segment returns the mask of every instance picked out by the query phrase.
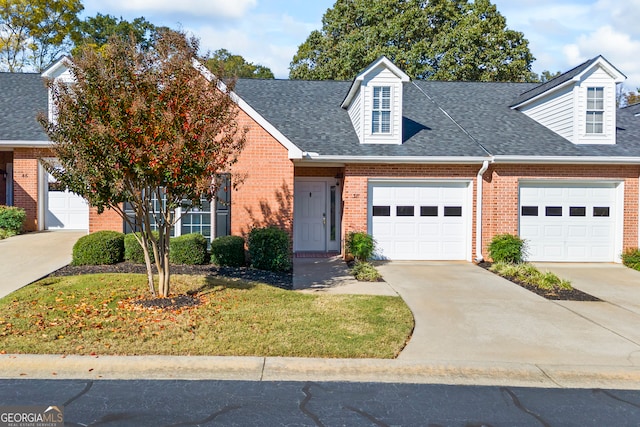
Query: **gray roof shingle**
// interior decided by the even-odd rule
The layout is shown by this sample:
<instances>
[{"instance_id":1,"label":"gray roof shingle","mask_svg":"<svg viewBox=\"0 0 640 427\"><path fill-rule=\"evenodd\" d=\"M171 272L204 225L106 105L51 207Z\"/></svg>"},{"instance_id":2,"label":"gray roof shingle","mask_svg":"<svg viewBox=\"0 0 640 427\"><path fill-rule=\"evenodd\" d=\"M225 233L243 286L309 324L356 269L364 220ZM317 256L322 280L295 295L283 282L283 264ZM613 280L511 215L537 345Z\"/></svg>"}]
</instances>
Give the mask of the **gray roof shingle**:
<instances>
[{"instance_id":1,"label":"gray roof shingle","mask_svg":"<svg viewBox=\"0 0 640 427\"><path fill-rule=\"evenodd\" d=\"M48 103L48 93L40 74L32 73L14 73L0 72L0 140L27 141L47 141L48 138L41 125L37 122L36 118L39 112L47 113Z\"/></svg>"}]
</instances>

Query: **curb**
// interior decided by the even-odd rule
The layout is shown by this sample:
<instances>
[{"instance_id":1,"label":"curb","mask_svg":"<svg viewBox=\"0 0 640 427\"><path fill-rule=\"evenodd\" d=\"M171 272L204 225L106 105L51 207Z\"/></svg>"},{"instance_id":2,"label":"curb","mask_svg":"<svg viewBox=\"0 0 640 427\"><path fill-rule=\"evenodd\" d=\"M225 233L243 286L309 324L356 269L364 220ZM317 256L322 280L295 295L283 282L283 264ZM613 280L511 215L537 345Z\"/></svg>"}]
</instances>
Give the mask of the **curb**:
<instances>
[{"instance_id":1,"label":"curb","mask_svg":"<svg viewBox=\"0 0 640 427\"><path fill-rule=\"evenodd\" d=\"M267 381L364 382L498 386L549 388L606 388L640 390L640 366L581 366L521 364L500 362L430 361L406 361L382 359L330 359L274 357L188 356L104 356L22 355L1 355L0 360L0 379L67 379L90 380L222 380Z\"/></svg>"}]
</instances>

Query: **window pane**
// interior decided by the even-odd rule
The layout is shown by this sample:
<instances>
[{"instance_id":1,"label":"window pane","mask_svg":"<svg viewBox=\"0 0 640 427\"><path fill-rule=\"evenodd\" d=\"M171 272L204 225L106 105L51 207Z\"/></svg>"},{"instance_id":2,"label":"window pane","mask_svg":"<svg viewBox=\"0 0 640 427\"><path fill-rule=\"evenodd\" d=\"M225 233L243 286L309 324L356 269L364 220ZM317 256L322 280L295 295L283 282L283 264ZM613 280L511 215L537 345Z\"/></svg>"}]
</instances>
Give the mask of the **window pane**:
<instances>
[{"instance_id":1,"label":"window pane","mask_svg":"<svg viewBox=\"0 0 640 427\"><path fill-rule=\"evenodd\" d=\"M582 217L586 216L586 207L570 207L570 211L569 215L572 216L582 216Z\"/></svg>"},{"instance_id":2,"label":"window pane","mask_svg":"<svg viewBox=\"0 0 640 427\"><path fill-rule=\"evenodd\" d=\"M330 186L330 213L329 217L330 235L330 240L335 242L336 238L336 220L335 222L336 214L336 186Z\"/></svg>"},{"instance_id":3,"label":"window pane","mask_svg":"<svg viewBox=\"0 0 640 427\"><path fill-rule=\"evenodd\" d=\"M461 217L462 215L462 208L461 206L457 206L449 207L445 206L444 209L444 216L447 217Z\"/></svg>"},{"instance_id":4,"label":"window pane","mask_svg":"<svg viewBox=\"0 0 640 427\"><path fill-rule=\"evenodd\" d=\"M382 133L390 133L390 112L388 111L382 111L381 130Z\"/></svg>"},{"instance_id":5,"label":"window pane","mask_svg":"<svg viewBox=\"0 0 640 427\"><path fill-rule=\"evenodd\" d=\"M538 206L522 206L521 211L521 215L524 216L538 216Z\"/></svg>"},{"instance_id":6,"label":"window pane","mask_svg":"<svg viewBox=\"0 0 640 427\"><path fill-rule=\"evenodd\" d=\"M438 215L438 207L436 206L421 206L420 211L420 216L427 217L437 217Z\"/></svg>"},{"instance_id":7,"label":"window pane","mask_svg":"<svg viewBox=\"0 0 640 427\"><path fill-rule=\"evenodd\" d=\"M390 206L373 206L372 208L372 212L373 216L390 216Z\"/></svg>"},{"instance_id":8,"label":"window pane","mask_svg":"<svg viewBox=\"0 0 640 427\"><path fill-rule=\"evenodd\" d=\"M609 217L610 215L610 208L608 207L594 207L593 210L593 216L596 217Z\"/></svg>"},{"instance_id":9,"label":"window pane","mask_svg":"<svg viewBox=\"0 0 640 427\"><path fill-rule=\"evenodd\" d=\"M546 216L562 216L562 207L546 207L546 213L545 211Z\"/></svg>"},{"instance_id":10,"label":"window pane","mask_svg":"<svg viewBox=\"0 0 640 427\"><path fill-rule=\"evenodd\" d=\"M396 209L396 215L399 216L414 216L414 206L397 206Z\"/></svg>"},{"instance_id":11,"label":"window pane","mask_svg":"<svg viewBox=\"0 0 640 427\"><path fill-rule=\"evenodd\" d=\"M379 133L380 131L380 112L378 111L373 111L372 114L372 133Z\"/></svg>"}]
</instances>

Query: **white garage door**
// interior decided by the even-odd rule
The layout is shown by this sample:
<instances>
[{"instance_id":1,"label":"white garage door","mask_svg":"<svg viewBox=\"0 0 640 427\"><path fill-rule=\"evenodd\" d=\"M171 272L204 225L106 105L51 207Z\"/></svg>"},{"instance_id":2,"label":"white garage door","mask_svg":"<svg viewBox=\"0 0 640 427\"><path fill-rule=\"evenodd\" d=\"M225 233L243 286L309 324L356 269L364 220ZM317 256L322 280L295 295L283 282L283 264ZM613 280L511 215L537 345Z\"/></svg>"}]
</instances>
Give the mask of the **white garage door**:
<instances>
[{"instance_id":1,"label":"white garage door","mask_svg":"<svg viewBox=\"0 0 640 427\"><path fill-rule=\"evenodd\" d=\"M369 216L370 232L377 242L378 256L383 259L404 260L463 260L468 258L470 253L470 200L469 183L414 183L383 182L369 184Z\"/></svg>"},{"instance_id":2,"label":"white garage door","mask_svg":"<svg viewBox=\"0 0 640 427\"><path fill-rule=\"evenodd\" d=\"M609 184L556 184L522 183L520 187L520 225L520 236L528 241L529 260L534 261L585 262L595 261L610 262L616 260L617 185L613 183Z\"/></svg>"},{"instance_id":3,"label":"white garage door","mask_svg":"<svg viewBox=\"0 0 640 427\"><path fill-rule=\"evenodd\" d=\"M88 203L82 197L61 188L52 176L48 174L47 205L45 223L45 227L50 230L62 229L85 230L89 229L89 212Z\"/></svg>"}]
</instances>

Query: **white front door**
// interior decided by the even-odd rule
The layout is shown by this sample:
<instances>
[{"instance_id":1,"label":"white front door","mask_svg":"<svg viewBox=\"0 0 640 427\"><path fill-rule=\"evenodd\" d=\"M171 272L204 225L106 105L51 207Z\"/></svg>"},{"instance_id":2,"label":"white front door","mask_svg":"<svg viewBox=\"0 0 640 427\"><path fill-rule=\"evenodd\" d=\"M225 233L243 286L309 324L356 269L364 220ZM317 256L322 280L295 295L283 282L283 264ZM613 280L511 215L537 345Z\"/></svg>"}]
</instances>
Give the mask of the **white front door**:
<instances>
[{"instance_id":1,"label":"white front door","mask_svg":"<svg viewBox=\"0 0 640 427\"><path fill-rule=\"evenodd\" d=\"M327 247L326 236L327 212L326 181L296 181L294 195L294 251L326 251Z\"/></svg>"}]
</instances>

